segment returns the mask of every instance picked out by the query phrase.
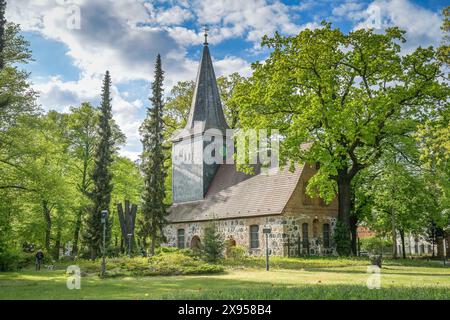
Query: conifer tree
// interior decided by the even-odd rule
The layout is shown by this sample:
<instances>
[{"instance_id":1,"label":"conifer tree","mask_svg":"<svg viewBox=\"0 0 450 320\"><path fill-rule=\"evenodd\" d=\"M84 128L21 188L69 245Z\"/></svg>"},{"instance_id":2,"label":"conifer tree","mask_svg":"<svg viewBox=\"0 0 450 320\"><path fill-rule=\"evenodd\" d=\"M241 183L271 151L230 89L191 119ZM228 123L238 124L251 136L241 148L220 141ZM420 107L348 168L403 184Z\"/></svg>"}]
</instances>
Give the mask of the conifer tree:
<instances>
[{"instance_id":1,"label":"conifer tree","mask_svg":"<svg viewBox=\"0 0 450 320\"><path fill-rule=\"evenodd\" d=\"M154 254L156 242L163 238L162 228L166 222L167 206L164 202L165 196L165 188L164 183L166 175L166 171L164 166L163 125L162 117L163 107L163 87L164 73L161 66L161 56L158 54L155 67L155 76L152 88L151 107L147 109L147 116L141 128L143 148L142 161L142 168L144 176L145 186L143 197L143 205L142 210L144 218L143 220L144 224L143 228L145 233L151 238L151 244L150 253Z\"/></svg>"},{"instance_id":2,"label":"conifer tree","mask_svg":"<svg viewBox=\"0 0 450 320\"><path fill-rule=\"evenodd\" d=\"M102 93L102 97L98 130L99 141L95 153L95 160L93 174L92 178L94 185L93 191L89 194L92 201L92 206L90 214L87 219L84 239L90 251L91 259L95 259L101 252L103 237L103 227L101 223L101 211L110 209L111 193L113 188L112 183L112 174L110 168L113 159L112 155L113 151L114 143L113 135L111 126L112 120L111 91L111 78L108 70L103 81ZM107 243L109 242L111 225L108 221L106 235Z\"/></svg>"}]
</instances>

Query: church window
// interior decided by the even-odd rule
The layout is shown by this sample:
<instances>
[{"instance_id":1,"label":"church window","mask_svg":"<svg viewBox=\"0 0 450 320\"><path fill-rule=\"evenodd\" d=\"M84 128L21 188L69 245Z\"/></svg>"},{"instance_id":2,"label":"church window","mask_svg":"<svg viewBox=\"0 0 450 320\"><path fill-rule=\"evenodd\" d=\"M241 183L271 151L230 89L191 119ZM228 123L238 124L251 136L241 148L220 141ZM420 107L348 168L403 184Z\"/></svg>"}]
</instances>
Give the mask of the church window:
<instances>
[{"instance_id":1,"label":"church window","mask_svg":"<svg viewBox=\"0 0 450 320\"><path fill-rule=\"evenodd\" d=\"M178 229L177 234L177 245L179 249L184 249L185 247L185 230L183 229Z\"/></svg>"},{"instance_id":2,"label":"church window","mask_svg":"<svg viewBox=\"0 0 450 320\"><path fill-rule=\"evenodd\" d=\"M330 246L330 225L328 224L323 224L323 244L325 248L329 248Z\"/></svg>"},{"instance_id":3,"label":"church window","mask_svg":"<svg viewBox=\"0 0 450 320\"><path fill-rule=\"evenodd\" d=\"M191 241L191 246L190 244L191 249L196 250L200 250L201 248L201 242L200 238L196 235L194 236L193 237Z\"/></svg>"},{"instance_id":4,"label":"church window","mask_svg":"<svg viewBox=\"0 0 450 320\"><path fill-rule=\"evenodd\" d=\"M303 223L302 226L302 236L303 236L302 240L303 246L304 248L308 248L309 246L308 226L308 223Z\"/></svg>"},{"instance_id":5,"label":"church window","mask_svg":"<svg viewBox=\"0 0 450 320\"><path fill-rule=\"evenodd\" d=\"M254 225L250 226L250 245L251 249L254 249L259 248L259 226L257 225Z\"/></svg>"}]
</instances>

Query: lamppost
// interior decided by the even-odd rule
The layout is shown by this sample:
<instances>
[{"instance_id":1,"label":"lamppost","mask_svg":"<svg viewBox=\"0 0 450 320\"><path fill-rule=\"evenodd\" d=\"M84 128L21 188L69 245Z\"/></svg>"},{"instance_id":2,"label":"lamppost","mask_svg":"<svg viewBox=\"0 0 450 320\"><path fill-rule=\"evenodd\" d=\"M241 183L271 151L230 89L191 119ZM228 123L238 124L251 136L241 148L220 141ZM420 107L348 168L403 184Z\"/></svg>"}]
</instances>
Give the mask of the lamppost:
<instances>
[{"instance_id":1,"label":"lamppost","mask_svg":"<svg viewBox=\"0 0 450 320\"><path fill-rule=\"evenodd\" d=\"M131 259L131 242L133 234L132 233L128 233L130 234L127 234L128 238L128 246L129 256Z\"/></svg>"},{"instance_id":2,"label":"lamppost","mask_svg":"<svg viewBox=\"0 0 450 320\"><path fill-rule=\"evenodd\" d=\"M269 244L268 239L269 235L271 232L271 228L269 226L265 226L263 229L263 234L265 234L266 240L266 271L269 271Z\"/></svg>"},{"instance_id":3,"label":"lamppost","mask_svg":"<svg viewBox=\"0 0 450 320\"><path fill-rule=\"evenodd\" d=\"M108 210L104 210L102 211L101 212L101 223L103 226L103 236L102 255L101 274L102 278L105 274L106 270L106 227L108 216Z\"/></svg>"}]
</instances>

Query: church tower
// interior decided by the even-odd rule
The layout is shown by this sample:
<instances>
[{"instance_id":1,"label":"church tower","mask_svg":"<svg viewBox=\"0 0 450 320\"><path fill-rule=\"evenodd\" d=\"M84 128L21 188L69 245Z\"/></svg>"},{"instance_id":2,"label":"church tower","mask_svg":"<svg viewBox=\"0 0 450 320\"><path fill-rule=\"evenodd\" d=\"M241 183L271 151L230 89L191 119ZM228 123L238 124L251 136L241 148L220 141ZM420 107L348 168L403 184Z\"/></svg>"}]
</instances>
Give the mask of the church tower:
<instances>
[{"instance_id":1,"label":"church tower","mask_svg":"<svg viewBox=\"0 0 450 320\"><path fill-rule=\"evenodd\" d=\"M172 152L172 181L173 203L203 200L210 184L220 164L205 162L205 152L211 152L207 146L214 142L215 136L211 136L207 131L211 129L219 130L225 143L225 135L228 128L223 112L220 97L210 53L207 38L207 29L205 29L205 39L202 56L197 76L195 89L187 123L184 129L172 138L173 143Z\"/></svg>"}]
</instances>

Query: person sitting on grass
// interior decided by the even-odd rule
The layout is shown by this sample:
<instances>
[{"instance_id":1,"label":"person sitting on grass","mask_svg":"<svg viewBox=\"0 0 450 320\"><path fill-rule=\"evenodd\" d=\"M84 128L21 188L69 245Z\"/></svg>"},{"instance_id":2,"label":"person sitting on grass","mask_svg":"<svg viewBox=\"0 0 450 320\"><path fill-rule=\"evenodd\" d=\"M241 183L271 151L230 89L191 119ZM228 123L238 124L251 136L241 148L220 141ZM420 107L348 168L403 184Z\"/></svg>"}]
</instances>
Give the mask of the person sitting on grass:
<instances>
[{"instance_id":1,"label":"person sitting on grass","mask_svg":"<svg viewBox=\"0 0 450 320\"><path fill-rule=\"evenodd\" d=\"M44 258L44 255L41 249L40 248L36 254L36 271L39 271Z\"/></svg>"}]
</instances>

